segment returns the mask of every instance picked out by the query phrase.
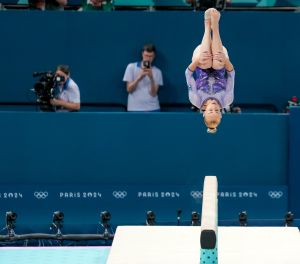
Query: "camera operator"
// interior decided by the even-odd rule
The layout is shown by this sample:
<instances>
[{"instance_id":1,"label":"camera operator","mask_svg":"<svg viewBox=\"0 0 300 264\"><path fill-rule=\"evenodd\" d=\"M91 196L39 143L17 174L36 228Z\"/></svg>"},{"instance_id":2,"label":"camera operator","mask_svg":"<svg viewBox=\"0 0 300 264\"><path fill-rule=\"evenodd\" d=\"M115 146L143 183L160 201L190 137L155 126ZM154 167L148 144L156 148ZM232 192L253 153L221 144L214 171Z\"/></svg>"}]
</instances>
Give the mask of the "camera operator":
<instances>
[{"instance_id":1,"label":"camera operator","mask_svg":"<svg viewBox=\"0 0 300 264\"><path fill-rule=\"evenodd\" d=\"M65 65L59 65L56 70L55 77L55 86L54 88L56 92L55 93L54 98L50 100L50 104L56 107L56 111L61 111L65 112L70 111L76 111L80 110L80 93L78 85L70 78L70 73L69 66Z\"/></svg>"},{"instance_id":2,"label":"camera operator","mask_svg":"<svg viewBox=\"0 0 300 264\"><path fill-rule=\"evenodd\" d=\"M163 82L161 70L152 64L154 60L156 53L156 47L152 44L145 44L142 50L142 61L137 62L128 64L123 79L126 83L127 90L128 94L128 100L127 111L160 111L160 107L157 93L158 93L159 86L163 86Z\"/></svg>"}]
</instances>

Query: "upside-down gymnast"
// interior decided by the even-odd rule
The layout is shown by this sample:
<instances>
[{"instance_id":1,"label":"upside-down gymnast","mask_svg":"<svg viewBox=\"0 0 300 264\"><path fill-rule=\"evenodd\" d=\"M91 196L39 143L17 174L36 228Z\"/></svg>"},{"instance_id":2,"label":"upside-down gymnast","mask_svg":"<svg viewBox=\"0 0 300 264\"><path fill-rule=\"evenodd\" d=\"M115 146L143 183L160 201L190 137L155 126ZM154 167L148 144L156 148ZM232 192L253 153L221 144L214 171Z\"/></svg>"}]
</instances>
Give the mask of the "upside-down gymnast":
<instances>
[{"instance_id":1,"label":"upside-down gymnast","mask_svg":"<svg viewBox=\"0 0 300 264\"><path fill-rule=\"evenodd\" d=\"M203 113L204 121L207 127L207 132L211 133L215 133L222 117L222 110L228 107L233 102L234 94L234 81L235 73L234 68L229 59L228 53L221 40L219 29L220 12L213 8L210 8L204 12L204 33L201 44L194 50L191 63L186 70L185 74L187 83L189 90L189 101Z\"/></svg>"}]
</instances>

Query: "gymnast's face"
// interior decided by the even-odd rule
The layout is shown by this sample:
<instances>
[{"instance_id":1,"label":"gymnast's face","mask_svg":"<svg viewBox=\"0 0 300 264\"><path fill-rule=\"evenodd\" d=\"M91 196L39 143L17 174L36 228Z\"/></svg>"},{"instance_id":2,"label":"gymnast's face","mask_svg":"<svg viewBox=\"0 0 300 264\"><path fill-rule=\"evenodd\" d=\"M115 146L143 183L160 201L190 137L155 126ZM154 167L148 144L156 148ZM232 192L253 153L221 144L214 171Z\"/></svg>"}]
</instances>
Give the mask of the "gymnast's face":
<instances>
[{"instance_id":1,"label":"gymnast's face","mask_svg":"<svg viewBox=\"0 0 300 264\"><path fill-rule=\"evenodd\" d=\"M213 128L213 129L217 127L221 121L222 115L220 105L214 100L212 100L207 103L207 105L204 114L203 113L205 123L208 128Z\"/></svg>"}]
</instances>

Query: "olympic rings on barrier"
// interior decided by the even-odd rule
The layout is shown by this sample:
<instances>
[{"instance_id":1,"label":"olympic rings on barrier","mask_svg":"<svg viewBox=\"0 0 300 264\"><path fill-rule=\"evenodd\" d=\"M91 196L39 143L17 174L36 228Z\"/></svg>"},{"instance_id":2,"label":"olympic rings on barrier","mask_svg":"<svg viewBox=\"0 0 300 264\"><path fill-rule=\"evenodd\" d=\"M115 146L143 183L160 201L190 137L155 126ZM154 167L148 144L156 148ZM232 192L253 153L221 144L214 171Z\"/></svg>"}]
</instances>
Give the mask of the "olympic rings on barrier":
<instances>
[{"instance_id":1,"label":"olympic rings on barrier","mask_svg":"<svg viewBox=\"0 0 300 264\"><path fill-rule=\"evenodd\" d=\"M123 199L127 196L127 192L125 191L115 191L112 193L115 198L118 199Z\"/></svg>"},{"instance_id":2,"label":"olympic rings on barrier","mask_svg":"<svg viewBox=\"0 0 300 264\"><path fill-rule=\"evenodd\" d=\"M44 191L36 191L35 193L34 191L34 196L38 199L46 199L48 196L48 192L46 191L42 192Z\"/></svg>"},{"instance_id":3,"label":"olympic rings on barrier","mask_svg":"<svg viewBox=\"0 0 300 264\"><path fill-rule=\"evenodd\" d=\"M201 191L191 191L190 194L194 199L198 199L202 198L203 195Z\"/></svg>"},{"instance_id":4,"label":"olympic rings on barrier","mask_svg":"<svg viewBox=\"0 0 300 264\"><path fill-rule=\"evenodd\" d=\"M282 197L283 196L283 192L281 191L269 191L268 194L270 198L274 199L278 199Z\"/></svg>"}]
</instances>

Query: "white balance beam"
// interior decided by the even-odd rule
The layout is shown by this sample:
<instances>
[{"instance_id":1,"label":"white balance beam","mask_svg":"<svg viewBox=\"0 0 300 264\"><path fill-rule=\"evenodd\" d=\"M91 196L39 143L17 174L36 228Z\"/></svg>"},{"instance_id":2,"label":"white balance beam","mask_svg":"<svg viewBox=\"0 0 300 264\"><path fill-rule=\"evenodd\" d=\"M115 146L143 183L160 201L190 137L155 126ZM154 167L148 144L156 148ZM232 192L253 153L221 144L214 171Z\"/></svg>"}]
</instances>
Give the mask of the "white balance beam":
<instances>
[{"instance_id":1,"label":"white balance beam","mask_svg":"<svg viewBox=\"0 0 300 264\"><path fill-rule=\"evenodd\" d=\"M197 226L118 226L107 263L109 264L199 264L200 255L199 244L199 237L201 233L201 227ZM218 264L300 264L300 236L298 228L292 227L218 227Z\"/></svg>"},{"instance_id":2,"label":"white balance beam","mask_svg":"<svg viewBox=\"0 0 300 264\"><path fill-rule=\"evenodd\" d=\"M200 248L201 246L200 259L200 264L218 264L217 236L218 222L218 184L216 176L206 176L204 180L203 191L202 208L201 225Z\"/></svg>"}]
</instances>

